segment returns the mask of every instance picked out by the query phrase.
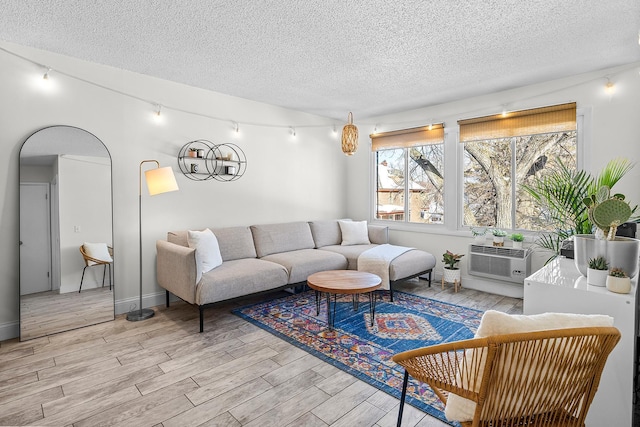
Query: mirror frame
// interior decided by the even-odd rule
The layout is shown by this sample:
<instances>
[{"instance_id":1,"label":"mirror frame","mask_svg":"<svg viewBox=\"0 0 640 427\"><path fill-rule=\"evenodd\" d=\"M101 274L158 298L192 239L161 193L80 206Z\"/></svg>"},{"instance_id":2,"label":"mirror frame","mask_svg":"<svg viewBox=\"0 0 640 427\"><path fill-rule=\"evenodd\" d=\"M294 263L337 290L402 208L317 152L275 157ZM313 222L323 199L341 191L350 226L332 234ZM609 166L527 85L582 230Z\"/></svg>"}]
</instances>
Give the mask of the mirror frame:
<instances>
[{"instance_id":1,"label":"mirror frame","mask_svg":"<svg viewBox=\"0 0 640 427\"><path fill-rule=\"evenodd\" d=\"M22 197L23 171L23 162L25 146L35 137L42 136L41 132L45 132L55 129L68 129L72 132L80 132L86 134L87 139L93 142L99 143L106 154L104 158L109 160L109 177L110 217L111 221L110 234L110 244L113 245L114 232L113 231L113 163L110 151L102 140L92 133L84 129L78 127L66 125L53 125L39 129L32 133L22 142L19 153L19 201ZM24 337L22 328L23 318L22 289L23 290L21 265L23 264L21 258L18 266L19 302L20 341L23 341L47 336L70 330L115 320L115 282L114 278L115 266L115 261L111 264L109 281L110 279L112 286L111 295L111 312L110 316L97 317L96 320L89 320L85 323L79 324L62 329L36 335ZM65 155L90 155L90 152L61 152L68 150L56 149L49 149L47 153L42 155L60 156ZM20 203L18 219L19 227L19 235L22 240L20 227L23 221ZM53 265L50 266L51 275L55 270ZM21 247L19 246L19 257L22 258ZM71 292L67 292L59 295L71 294ZM53 231L49 230L50 235L53 235ZM53 285L53 276L50 281ZM50 186L53 181L49 181ZM79 252L77 256L81 256Z\"/></svg>"}]
</instances>

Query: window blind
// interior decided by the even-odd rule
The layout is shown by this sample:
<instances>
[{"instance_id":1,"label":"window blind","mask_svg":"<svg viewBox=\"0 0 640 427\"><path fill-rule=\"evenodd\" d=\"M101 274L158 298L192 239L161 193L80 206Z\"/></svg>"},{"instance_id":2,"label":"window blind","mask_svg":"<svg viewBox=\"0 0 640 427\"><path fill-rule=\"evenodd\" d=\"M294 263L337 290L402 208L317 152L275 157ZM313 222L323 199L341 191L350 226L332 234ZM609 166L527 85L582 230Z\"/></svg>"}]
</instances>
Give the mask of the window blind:
<instances>
[{"instance_id":1,"label":"window blind","mask_svg":"<svg viewBox=\"0 0 640 427\"><path fill-rule=\"evenodd\" d=\"M442 143L444 142L444 123L439 123L428 126L378 133L369 135L372 141L372 150L375 151L383 149L401 148Z\"/></svg>"},{"instance_id":2,"label":"window blind","mask_svg":"<svg viewBox=\"0 0 640 427\"><path fill-rule=\"evenodd\" d=\"M532 109L510 112L504 116L500 114L457 121L460 127L460 142L467 142L501 138L576 130L576 102Z\"/></svg>"}]
</instances>

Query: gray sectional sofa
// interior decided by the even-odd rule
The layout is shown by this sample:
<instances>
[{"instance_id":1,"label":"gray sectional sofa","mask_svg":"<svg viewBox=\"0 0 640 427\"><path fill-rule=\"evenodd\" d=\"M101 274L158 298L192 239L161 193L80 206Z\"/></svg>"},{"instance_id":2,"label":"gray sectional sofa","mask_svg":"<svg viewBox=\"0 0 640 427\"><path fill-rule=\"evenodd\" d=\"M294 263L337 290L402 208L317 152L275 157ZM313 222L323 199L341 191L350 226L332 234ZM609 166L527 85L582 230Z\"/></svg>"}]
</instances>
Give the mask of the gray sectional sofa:
<instances>
[{"instance_id":1,"label":"gray sectional sofa","mask_svg":"<svg viewBox=\"0 0 640 427\"><path fill-rule=\"evenodd\" d=\"M199 282L196 264L196 249L189 247L187 230L169 232L166 240L157 240L157 278L159 285L166 290L166 302L169 307L170 292L188 303L198 306L200 313L200 333L203 329L204 309L214 303L254 293L304 285L308 276L319 271L349 269L357 269L358 257L366 250L388 242L388 228L367 224L369 244L342 245L342 233L337 219L324 221L296 222L220 228L211 228L219 246L222 264L203 274ZM414 249L401 254L390 262L388 275L392 299L393 284L400 280L427 275L431 286L431 273L436 261L432 254Z\"/></svg>"}]
</instances>

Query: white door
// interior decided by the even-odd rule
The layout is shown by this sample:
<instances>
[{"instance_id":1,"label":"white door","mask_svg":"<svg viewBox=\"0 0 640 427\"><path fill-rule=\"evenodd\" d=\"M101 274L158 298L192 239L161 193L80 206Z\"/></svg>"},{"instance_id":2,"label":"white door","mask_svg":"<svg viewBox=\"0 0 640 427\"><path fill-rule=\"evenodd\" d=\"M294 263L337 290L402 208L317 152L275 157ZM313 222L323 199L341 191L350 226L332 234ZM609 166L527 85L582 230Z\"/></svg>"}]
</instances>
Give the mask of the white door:
<instances>
[{"instance_id":1,"label":"white door","mask_svg":"<svg viewBox=\"0 0 640 427\"><path fill-rule=\"evenodd\" d=\"M50 271L51 259L50 228L49 185L45 183L20 183L20 294L23 295L51 290L51 276Z\"/></svg>"}]
</instances>

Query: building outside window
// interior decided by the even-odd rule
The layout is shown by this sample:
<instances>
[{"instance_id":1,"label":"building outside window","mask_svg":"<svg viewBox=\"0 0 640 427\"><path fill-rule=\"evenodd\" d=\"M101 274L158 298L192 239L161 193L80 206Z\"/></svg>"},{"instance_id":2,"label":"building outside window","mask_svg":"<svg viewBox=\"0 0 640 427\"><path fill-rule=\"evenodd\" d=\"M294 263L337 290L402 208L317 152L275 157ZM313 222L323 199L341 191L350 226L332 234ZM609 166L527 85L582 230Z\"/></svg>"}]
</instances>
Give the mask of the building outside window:
<instances>
[{"instance_id":1,"label":"building outside window","mask_svg":"<svg viewBox=\"0 0 640 427\"><path fill-rule=\"evenodd\" d=\"M434 125L371 135L376 164L375 173L375 200L374 219L427 224L442 224L444 220L444 129L442 124Z\"/></svg>"}]
</instances>

